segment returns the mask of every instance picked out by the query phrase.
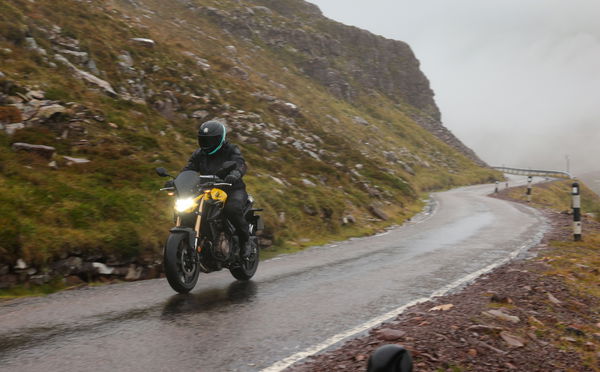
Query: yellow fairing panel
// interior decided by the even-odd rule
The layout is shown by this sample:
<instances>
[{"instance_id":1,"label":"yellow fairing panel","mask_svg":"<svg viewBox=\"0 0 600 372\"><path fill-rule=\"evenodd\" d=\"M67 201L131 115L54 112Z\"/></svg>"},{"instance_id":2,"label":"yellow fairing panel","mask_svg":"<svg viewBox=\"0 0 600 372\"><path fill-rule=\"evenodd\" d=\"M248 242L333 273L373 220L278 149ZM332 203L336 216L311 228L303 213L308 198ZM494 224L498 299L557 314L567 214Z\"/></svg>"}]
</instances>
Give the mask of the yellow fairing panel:
<instances>
[{"instance_id":1,"label":"yellow fairing panel","mask_svg":"<svg viewBox=\"0 0 600 372\"><path fill-rule=\"evenodd\" d=\"M227 193L222 190L217 188L213 188L211 191L210 196L211 194L211 199L219 201L223 203L225 203L227 199L228 196Z\"/></svg>"}]
</instances>

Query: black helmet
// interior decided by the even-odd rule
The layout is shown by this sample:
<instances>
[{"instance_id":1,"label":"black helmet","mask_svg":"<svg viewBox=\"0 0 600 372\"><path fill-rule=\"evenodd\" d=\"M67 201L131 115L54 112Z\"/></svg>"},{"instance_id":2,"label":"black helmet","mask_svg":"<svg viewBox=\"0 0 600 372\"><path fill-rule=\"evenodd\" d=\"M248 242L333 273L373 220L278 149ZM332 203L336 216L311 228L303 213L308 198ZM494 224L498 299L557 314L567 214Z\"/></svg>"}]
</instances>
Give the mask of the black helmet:
<instances>
[{"instance_id":1,"label":"black helmet","mask_svg":"<svg viewBox=\"0 0 600 372\"><path fill-rule=\"evenodd\" d=\"M225 142L226 136L226 129L224 125L220 122L211 120L204 123L199 127L198 134L198 143L202 151L210 155L214 154L222 147Z\"/></svg>"}]
</instances>

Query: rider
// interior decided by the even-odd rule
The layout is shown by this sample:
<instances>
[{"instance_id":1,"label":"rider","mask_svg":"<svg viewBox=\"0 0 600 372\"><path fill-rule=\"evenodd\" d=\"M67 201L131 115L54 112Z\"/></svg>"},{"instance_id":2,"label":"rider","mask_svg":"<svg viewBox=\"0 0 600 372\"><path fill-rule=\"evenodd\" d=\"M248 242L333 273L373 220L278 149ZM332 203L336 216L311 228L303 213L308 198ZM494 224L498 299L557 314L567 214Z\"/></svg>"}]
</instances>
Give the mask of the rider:
<instances>
[{"instance_id":1,"label":"rider","mask_svg":"<svg viewBox=\"0 0 600 372\"><path fill-rule=\"evenodd\" d=\"M215 174L228 161L233 161L238 165L224 177L224 181L233 185L226 189L228 196L224 210L225 215L237 230L240 246L242 250L242 257L247 258L251 252L249 241L249 227L242 212L248 197L245 184L242 179L247 169L245 162L240 150L237 146L226 141L226 128L220 121L210 120L200 126L197 134L199 147L191 156L187 164L181 171L192 170L207 175Z\"/></svg>"}]
</instances>

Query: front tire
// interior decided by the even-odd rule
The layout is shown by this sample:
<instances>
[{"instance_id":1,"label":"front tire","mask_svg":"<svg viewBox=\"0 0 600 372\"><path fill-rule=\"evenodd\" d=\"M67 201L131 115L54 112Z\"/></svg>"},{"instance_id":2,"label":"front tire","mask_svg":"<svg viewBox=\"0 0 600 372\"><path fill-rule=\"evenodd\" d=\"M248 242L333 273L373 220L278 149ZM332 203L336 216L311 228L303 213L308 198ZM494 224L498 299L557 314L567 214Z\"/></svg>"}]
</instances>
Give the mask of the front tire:
<instances>
[{"instance_id":1,"label":"front tire","mask_svg":"<svg viewBox=\"0 0 600 372\"><path fill-rule=\"evenodd\" d=\"M193 289L197 282L200 271L200 268L195 250L189 244L188 234L182 233L171 233L166 243L164 255L164 267L166 277L170 285L176 292L185 294Z\"/></svg>"},{"instance_id":2,"label":"front tire","mask_svg":"<svg viewBox=\"0 0 600 372\"><path fill-rule=\"evenodd\" d=\"M230 271L234 278L241 281L247 281L251 279L254 275L256 273L259 262L259 252L258 239L254 236L249 237L252 245L253 243L253 251L248 259L239 258L238 264L234 267L230 268Z\"/></svg>"}]
</instances>

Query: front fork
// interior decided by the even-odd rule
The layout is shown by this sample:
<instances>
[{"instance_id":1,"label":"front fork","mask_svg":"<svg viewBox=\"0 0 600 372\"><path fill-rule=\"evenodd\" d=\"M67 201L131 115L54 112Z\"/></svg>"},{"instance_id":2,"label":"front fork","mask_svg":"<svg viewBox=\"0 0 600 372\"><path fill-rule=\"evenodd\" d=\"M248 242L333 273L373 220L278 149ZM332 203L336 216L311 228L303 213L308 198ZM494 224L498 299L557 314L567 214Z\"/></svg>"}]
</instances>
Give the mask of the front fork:
<instances>
[{"instance_id":1,"label":"front fork","mask_svg":"<svg viewBox=\"0 0 600 372\"><path fill-rule=\"evenodd\" d=\"M200 242L201 237L200 235L200 231L202 219L202 213L205 199L210 196L210 192L205 192L205 194L200 200L200 204L196 212L197 216L195 225L194 229L195 233L194 250L195 248L199 254L202 248ZM177 215L176 220L176 228L180 228L182 223L181 217Z\"/></svg>"},{"instance_id":2,"label":"front fork","mask_svg":"<svg viewBox=\"0 0 600 372\"><path fill-rule=\"evenodd\" d=\"M204 201L203 197L200 202L200 205L197 212L197 217L195 226L196 238L195 246L198 253L200 253L202 248L201 244L200 243L200 230L202 218L202 214Z\"/></svg>"}]
</instances>

